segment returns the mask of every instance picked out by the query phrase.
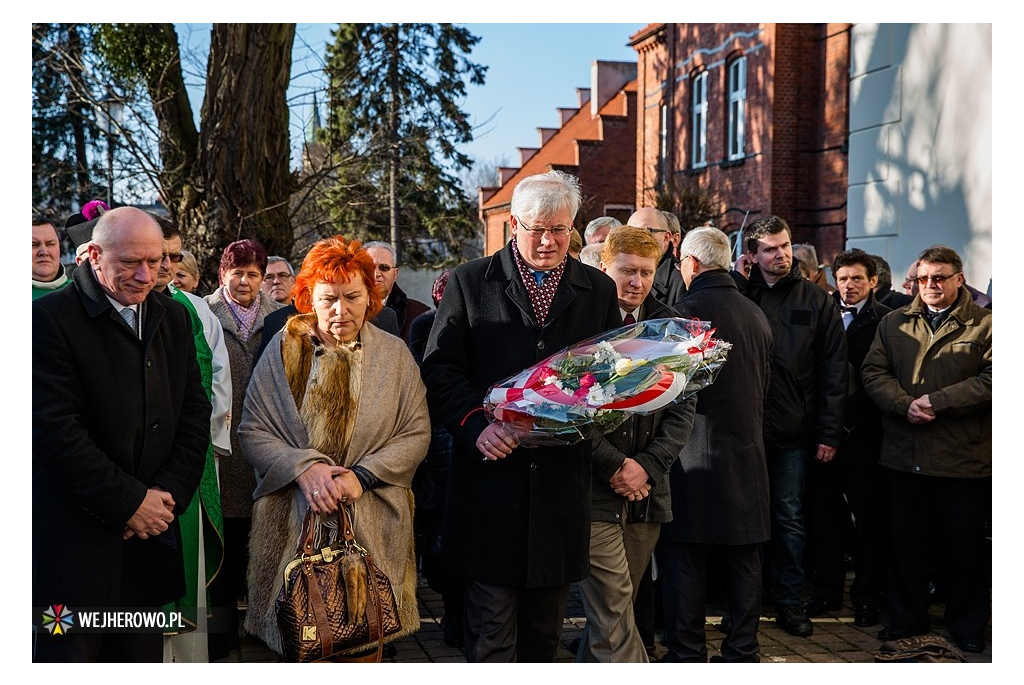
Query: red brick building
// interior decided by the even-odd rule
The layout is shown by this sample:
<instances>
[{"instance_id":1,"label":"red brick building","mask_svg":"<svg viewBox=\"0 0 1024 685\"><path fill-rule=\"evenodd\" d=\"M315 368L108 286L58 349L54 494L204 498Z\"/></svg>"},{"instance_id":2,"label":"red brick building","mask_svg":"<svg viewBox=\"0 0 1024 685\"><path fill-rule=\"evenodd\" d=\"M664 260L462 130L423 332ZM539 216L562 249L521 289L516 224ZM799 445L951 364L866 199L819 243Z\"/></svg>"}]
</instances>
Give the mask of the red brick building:
<instances>
[{"instance_id":1,"label":"red brick building","mask_svg":"<svg viewBox=\"0 0 1024 685\"><path fill-rule=\"evenodd\" d=\"M762 214L776 214L786 219L794 231L794 241L815 244L821 261L830 262L833 255L844 248L846 217L850 42L850 24L650 24L629 39L638 55L637 78L640 117L637 130L636 206L655 205L656 194L668 184L699 189L712 197L721 215L713 223L729 233Z\"/></svg>"},{"instance_id":2,"label":"red brick building","mask_svg":"<svg viewBox=\"0 0 1024 685\"><path fill-rule=\"evenodd\" d=\"M615 216L624 222L634 209L636 156L637 107L636 64L598 61L592 67L591 89L578 89L578 106L574 108L559 108L560 127L556 128L538 128L540 140L539 148L519 148L521 160L519 168L499 168L499 186L479 189L480 217L485 226L484 253L488 255L503 247L510 237L510 205L513 189L523 177L558 169L579 177L584 199L574 224L581 231L591 219L606 215Z\"/></svg>"}]
</instances>

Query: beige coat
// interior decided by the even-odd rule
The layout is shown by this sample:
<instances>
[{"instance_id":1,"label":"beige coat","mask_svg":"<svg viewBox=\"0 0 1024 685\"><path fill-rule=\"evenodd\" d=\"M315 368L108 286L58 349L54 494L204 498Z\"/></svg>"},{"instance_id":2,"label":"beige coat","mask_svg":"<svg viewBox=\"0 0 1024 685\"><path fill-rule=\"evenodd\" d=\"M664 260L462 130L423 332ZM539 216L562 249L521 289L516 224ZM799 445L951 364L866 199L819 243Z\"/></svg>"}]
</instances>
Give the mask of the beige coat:
<instances>
[{"instance_id":1,"label":"beige coat","mask_svg":"<svg viewBox=\"0 0 1024 685\"><path fill-rule=\"evenodd\" d=\"M361 332L362 350L353 353L329 352L315 356L311 330L317 322L314 313L292 318L256 365L246 398L239 427L241 445L257 476L248 572L249 604L244 629L262 639L273 651L282 652L273 604L283 584L283 569L294 557L301 523L307 505L294 479L315 462L364 466L381 482L351 505L355 536L391 580L398 602L403 631L388 638L388 642L419 629L413 532L413 500L410 487L415 470L426 454L431 436L424 388L414 361L403 341L366 323Z\"/></svg>"}]
</instances>

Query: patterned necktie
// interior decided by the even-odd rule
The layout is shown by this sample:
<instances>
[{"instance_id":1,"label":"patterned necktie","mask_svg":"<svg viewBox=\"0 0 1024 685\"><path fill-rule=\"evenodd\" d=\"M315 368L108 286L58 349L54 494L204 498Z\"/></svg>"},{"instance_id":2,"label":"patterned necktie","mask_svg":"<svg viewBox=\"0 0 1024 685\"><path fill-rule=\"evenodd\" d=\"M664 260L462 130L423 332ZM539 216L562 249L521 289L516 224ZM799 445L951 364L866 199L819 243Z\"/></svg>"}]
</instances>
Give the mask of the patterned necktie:
<instances>
[{"instance_id":1,"label":"patterned necktie","mask_svg":"<svg viewBox=\"0 0 1024 685\"><path fill-rule=\"evenodd\" d=\"M134 310L129 307L124 307L126 308L121 309L119 313L128 325L134 333L136 331L135 324L135 314Z\"/></svg>"},{"instance_id":2,"label":"patterned necktie","mask_svg":"<svg viewBox=\"0 0 1024 685\"><path fill-rule=\"evenodd\" d=\"M636 323L636 320L632 313L627 313L623 320L624 325L631 325Z\"/></svg>"}]
</instances>

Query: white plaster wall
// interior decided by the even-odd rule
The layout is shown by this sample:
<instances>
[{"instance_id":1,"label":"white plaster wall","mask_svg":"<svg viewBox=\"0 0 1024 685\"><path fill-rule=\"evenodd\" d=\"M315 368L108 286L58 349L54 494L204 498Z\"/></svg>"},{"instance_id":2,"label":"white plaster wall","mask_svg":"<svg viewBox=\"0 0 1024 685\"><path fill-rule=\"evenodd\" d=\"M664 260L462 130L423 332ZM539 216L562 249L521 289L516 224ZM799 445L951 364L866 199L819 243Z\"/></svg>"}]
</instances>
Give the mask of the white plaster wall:
<instances>
[{"instance_id":1,"label":"white plaster wall","mask_svg":"<svg viewBox=\"0 0 1024 685\"><path fill-rule=\"evenodd\" d=\"M907 267L922 249L935 244L947 244L963 257L967 282L983 291L992 287L992 24L856 24L851 35L851 96L847 248L857 247L884 256L891 264L897 289Z\"/></svg>"}]
</instances>

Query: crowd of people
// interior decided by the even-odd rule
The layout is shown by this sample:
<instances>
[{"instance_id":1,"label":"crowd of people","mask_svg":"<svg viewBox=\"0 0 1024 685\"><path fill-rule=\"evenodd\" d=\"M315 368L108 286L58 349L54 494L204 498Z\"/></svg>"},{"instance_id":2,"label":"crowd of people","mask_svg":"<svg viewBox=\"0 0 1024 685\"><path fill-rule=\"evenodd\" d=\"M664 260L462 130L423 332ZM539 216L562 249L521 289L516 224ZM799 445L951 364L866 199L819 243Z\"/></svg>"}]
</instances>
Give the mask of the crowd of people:
<instances>
[{"instance_id":1,"label":"crowd of people","mask_svg":"<svg viewBox=\"0 0 1024 685\"><path fill-rule=\"evenodd\" d=\"M222 250L216 290L200 297L198 265L173 222L135 208L91 203L63 225L80 254L77 268L61 265L59 231L47 217L33 216L33 352L32 607L179 612L186 626L160 632L102 632L33 626L33 661L207 661L225 658L243 631L283 654L274 607L308 512L331 540L340 507L348 509L356 537L392 582L402 625L386 644L419 630L416 585L421 576L444 597L444 640L474 662L551 662L558 649L569 590L578 583L587 622L575 653L577 662L649 662L660 625L665 662L759 661L758 626L765 609L794 637L811 636L814 618L850 603L857 626L881 625L880 641L928 634L930 605L940 589L949 638L963 651L983 652L990 615L991 427L991 297L966 285L961 257L946 245L922 250L897 294L885 259L851 248L823 266L810 246L798 247L784 218L766 214L743 228L743 255L733 262L728 235L710 225L683 230L672 213L642 206L624 223L607 216L573 228L583 198L577 178L556 170L522 179L511 196L511 240L495 253L443 272L433 284L432 307L402 290L395 246L334 236L318 241L296 264L244 238ZM489 387L588 337L647 320L673 317L710 321L732 349L717 379L693 397L632 418L601 437L568 445L527 446L481 409ZM707 654L706 607L713 600L725 607L721 654ZM55 546L77 563L53 563ZM852 557L854 578L846 598L847 559Z\"/></svg>"}]
</instances>

